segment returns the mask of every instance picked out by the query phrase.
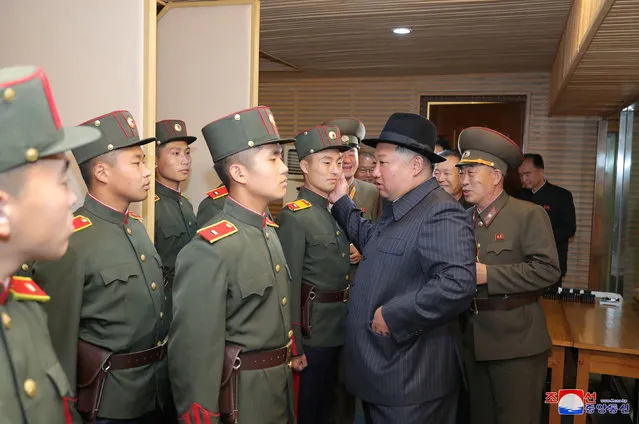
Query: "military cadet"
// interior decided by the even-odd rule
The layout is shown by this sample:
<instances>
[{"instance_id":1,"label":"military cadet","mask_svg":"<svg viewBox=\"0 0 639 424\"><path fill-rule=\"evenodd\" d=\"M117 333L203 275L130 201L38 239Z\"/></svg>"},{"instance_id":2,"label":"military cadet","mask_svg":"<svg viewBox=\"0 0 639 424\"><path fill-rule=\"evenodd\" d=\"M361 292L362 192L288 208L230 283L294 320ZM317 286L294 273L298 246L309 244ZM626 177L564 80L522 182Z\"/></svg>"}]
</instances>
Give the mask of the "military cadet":
<instances>
[{"instance_id":1,"label":"military cadet","mask_svg":"<svg viewBox=\"0 0 639 424\"><path fill-rule=\"evenodd\" d=\"M472 422L479 424L489 423L502 424L538 424L540 420L541 404L547 365L547 353L551 345L542 308L538 300L543 289L558 280L560 272L558 259L549 218L542 207L510 197L503 189L504 177L508 168L517 168L523 160L522 151L513 141L498 132L482 127L472 127L462 131L459 137L459 149L463 156L457 165L461 170L462 195L475 207L469 210L473 218L477 251L477 292L464 331L465 359L469 384Z\"/></svg>"},{"instance_id":2,"label":"military cadet","mask_svg":"<svg viewBox=\"0 0 639 424\"><path fill-rule=\"evenodd\" d=\"M167 299L166 313L170 315L172 308L171 288L174 275L175 262L178 252L195 236L196 224L196 218L191 204L188 198L181 193L180 184L188 179L191 166L190 144L195 141L196 137L188 136L185 123L179 120L165 120L156 123L156 151L155 212L155 246L162 260Z\"/></svg>"},{"instance_id":3,"label":"military cadet","mask_svg":"<svg viewBox=\"0 0 639 424\"><path fill-rule=\"evenodd\" d=\"M229 192L222 211L215 219L197 232L197 236L178 255L174 285L174 316L169 339L169 371L178 414L184 422L263 424L294 423L292 377L290 360L293 334L291 326L290 273L273 223L266 215L267 203L283 198L286 190L288 169L281 159L281 143L293 140L281 140L270 108L262 106L231 114L207 125L201 129L215 164L215 170Z\"/></svg>"},{"instance_id":4,"label":"military cadet","mask_svg":"<svg viewBox=\"0 0 639 424\"><path fill-rule=\"evenodd\" d=\"M352 148L342 141L338 127L320 126L303 131L295 137L295 144L304 178L304 184L299 193L297 200L286 205L278 215L278 232L292 276L292 303L295 338L298 355L302 355L308 366L300 375L298 418L300 424L327 424L331 410L331 400L337 377L339 355L344 342L344 318L347 307L349 280L349 241L328 210L328 194L334 189L342 167L342 153Z\"/></svg>"},{"instance_id":5,"label":"military cadet","mask_svg":"<svg viewBox=\"0 0 639 424\"><path fill-rule=\"evenodd\" d=\"M68 247L68 239L73 230L71 208L76 199L68 186L68 161L63 152L88 143L99 137L98 131L87 128L63 128L49 86L47 77L43 70L33 65L0 69L0 144L3 150L0 159L0 325L0 422L8 424L60 424L80 421L73 407L73 391L52 346L42 305L51 299L31 278L12 276L19 267L27 268L26 261L59 259Z\"/></svg>"},{"instance_id":6,"label":"military cadet","mask_svg":"<svg viewBox=\"0 0 639 424\"><path fill-rule=\"evenodd\" d=\"M168 376L166 356L166 339L169 327L160 259L139 217L128 210L130 203L144 200L150 187L150 173L144 164L145 157L141 145L152 142L154 138L140 140L136 122L128 111L115 111L87 121L82 125L100 130L101 136L97 141L72 150L88 189L84 204L75 212L74 229L67 252L59 261L34 263L34 275L51 294L53 300L47 304L48 320L54 346L69 379L78 392L77 407L86 422L105 424L124 420L128 423L156 423L168 396Z\"/></svg>"}]
</instances>

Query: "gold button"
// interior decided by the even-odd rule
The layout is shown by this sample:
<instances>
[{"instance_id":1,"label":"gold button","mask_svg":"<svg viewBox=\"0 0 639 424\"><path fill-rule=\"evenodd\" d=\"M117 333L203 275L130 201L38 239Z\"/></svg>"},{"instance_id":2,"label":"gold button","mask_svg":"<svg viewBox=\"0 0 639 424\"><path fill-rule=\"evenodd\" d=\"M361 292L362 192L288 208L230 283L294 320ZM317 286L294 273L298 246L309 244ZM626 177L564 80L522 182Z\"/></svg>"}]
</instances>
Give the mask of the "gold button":
<instances>
[{"instance_id":1,"label":"gold button","mask_svg":"<svg viewBox=\"0 0 639 424\"><path fill-rule=\"evenodd\" d=\"M28 162L32 163L38 160L39 156L39 153L37 149L33 148L28 148L25 153L25 157L27 161Z\"/></svg>"},{"instance_id":2,"label":"gold button","mask_svg":"<svg viewBox=\"0 0 639 424\"><path fill-rule=\"evenodd\" d=\"M266 233L265 235L266 239L269 239L270 237L269 233Z\"/></svg>"},{"instance_id":3,"label":"gold button","mask_svg":"<svg viewBox=\"0 0 639 424\"><path fill-rule=\"evenodd\" d=\"M164 314L162 313L164 312L160 312L160 319L163 319Z\"/></svg>"},{"instance_id":4,"label":"gold button","mask_svg":"<svg viewBox=\"0 0 639 424\"><path fill-rule=\"evenodd\" d=\"M480 227L483 226L483 222L481 220L478 224Z\"/></svg>"},{"instance_id":5,"label":"gold button","mask_svg":"<svg viewBox=\"0 0 639 424\"><path fill-rule=\"evenodd\" d=\"M162 341L158 340L160 341L157 341L156 345L159 346L163 345L162 344Z\"/></svg>"},{"instance_id":6,"label":"gold button","mask_svg":"<svg viewBox=\"0 0 639 424\"><path fill-rule=\"evenodd\" d=\"M108 150L110 151L114 149L114 148L113 144L108 144L107 147Z\"/></svg>"},{"instance_id":7,"label":"gold button","mask_svg":"<svg viewBox=\"0 0 639 424\"><path fill-rule=\"evenodd\" d=\"M36 382L32 379L28 378L30 379L25 380L23 387L25 392L27 396L31 398L35 397L37 389L37 387Z\"/></svg>"},{"instance_id":8,"label":"gold button","mask_svg":"<svg viewBox=\"0 0 639 424\"><path fill-rule=\"evenodd\" d=\"M336 231L336 235L339 236L340 235L340 231Z\"/></svg>"},{"instance_id":9,"label":"gold button","mask_svg":"<svg viewBox=\"0 0 639 424\"><path fill-rule=\"evenodd\" d=\"M294 335L293 330L289 330L288 335L289 339L292 339L293 335Z\"/></svg>"},{"instance_id":10,"label":"gold button","mask_svg":"<svg viewBox=\"0 0 639 424\"><path fill-rule=\"evenodd\" d=\"M98 127L99 127L101 123L100 120L95 120L94 123L95 126Z\"/></svg>"},{"instance_id":11,"label":"gold button","mask_svg":"<svg viewBox=\"0 0 639 424\"><path fill-rule=\"evenodd\" d=\"M10 87L6 89L5 88L3 95L5 101L9 103L13 101L15 97L16 94L14 89Z\"/></svg>"},{"instance_id":12,"label":"gold button","mask_svg":"<svg viewBox=\"0 0 639 424\"><path fill-rule=\"evenodd\" d=\"M248 144L249 147L254 147L255 144L254 141L249 140L247 144Z\"/></svg>"},{"instance_id":13,"label":"gold button","mask_svg":"<svg viewBox=\"0 0 639 424\"><path fill-rule=\"evenodd\" d=\"M9 315L5 312L3 312L2 315L2 322L5 328L8 329L11 327L11 319Z\"/></svg>"},{"instance_id":14,"label":"gold button","mask_svg":"<svg viewBox=\"0 0 639 424\"><path fill-rule=\"evenodd\" d=\"M141 253L140 258L143 263L146 259L146 256L143 254L142 255Z\"/></svg>"},{"instance_id":15,"label":"gold button","mask_svg":"<svg viewBox=\"0 0 639 424\"><path fill-rule=\"evenodd\" d=\"M157 284L154 282L152 282L151 287L151 289L155 291L157 287Z\"/></svg>"},{"instance_id":16,"label":"gold button","mask_svg":"<svg viewBox=\"0 0 639 424\"><path fill-rule=\"evenodd\" d=\"M190 227L192 225L192 221L189 221L188 224Z\"/></svg>"},{"instance_id":17,"label":"gold button","mask_svg":"<svg viewBox=\"0 0 639 424\"><path fill-rule=\"evenodd\" d=\"M481 243L477 243L477 248L479 249L481 245L479 244Z\"/></svg>"},{"instance_id":18,"label":"gold button","mask_svg":"<svg viewBox=\"0 0 639 424\"><path fill-rule=\"evenodd\" d=\"M126 230L129 235L133 234L132 233L132 230L129 228L126 229Z\"/></svg>"},{"instance_id":19,"label":"gold button","mask_svg":"<svg viewBox=\"0 0 639 424\"><path fill-rule=\"evenodd\" d=\"M180 201L180 205L183 205L183 203L184 202Z\"/></svg>"},{"instance_id":20,"label":"gold button","mask_svg":"<svg viewBox=\"0 0 639 424\"><path fill-rule=\"evenodd\" d=\"M287 298L285 297L283 297L281 302L282 306L285 306L287 303Z\"/></svg>"},{"instance_id":21,"label":"gold button","mask_svg":"<svg viewBox=\"0 0 639 424\"><path fill-rule=\"evenodd\" d=\"M21 269L26 272L26 270L27 272L29 268L28 264L24 263L26 264L22 264Z\"/></svg>"},{"instance_id":22,"label":"gold button","mask_svg":"<svg viewBox=\"0 0 639 424\"><path fill-rule=\"evenodd\" d=\"M275 268L275 271L279 273L281 268L279 264L277 264Z\"/></svg>"},{"instance_id":23,"label":"gold button","mask_svg":"<svg viewBox=\"0 0 639 424\"><path fill-rule=\"evenodd\" d=\"M342 253L342 257L345 258L346 257L346 253Z\"/></svg>"},{"instance_id":24,"label":"gold button","mask_svg":"<svg viewBox=\"0 0 639 424\"><path fill-rule=\"evenodd\" d=\"M349 275L346 275L345 278L346 282L347 281L350 279Z\"/></svg>"}]
</instances>

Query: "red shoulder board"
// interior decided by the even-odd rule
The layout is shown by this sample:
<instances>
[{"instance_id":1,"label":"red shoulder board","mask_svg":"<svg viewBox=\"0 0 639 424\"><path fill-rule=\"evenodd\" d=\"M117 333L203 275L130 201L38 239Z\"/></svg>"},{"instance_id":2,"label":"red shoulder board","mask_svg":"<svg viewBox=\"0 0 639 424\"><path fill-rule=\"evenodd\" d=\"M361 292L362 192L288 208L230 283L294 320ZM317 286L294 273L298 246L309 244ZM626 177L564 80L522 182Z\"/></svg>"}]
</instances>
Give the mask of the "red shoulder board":
<instances>
[{"instance_id":1,"label":"red shoulder board","mask_svg":"<svg viewBox=\"0 0 639 424\"><path fill-rule=\"evenodd\" d=\"M158 202L156 201L160 200L160 197L157 195L154 196L154 201Z\"/></svg>"},{"instance_id":2,"label":"red shoulder board","mask_svg":"<svg viewBox=\"0 0 639 424\"><path fill-rule=\"evenodd\" d=\"M144 219L140 216L130 211L129 210L128 215L132 218L141 221Z\"/></svg>"},{"instance_id":3,"label":"red shoulder board","mask_svg":"<svg viewBox=\"0 0 639 424\"><path fill-rule=\"evenodd\" d=\"M73 220L74 232L77 232L84 229L89 227L93 225L90 219L81 215L77 215L79 216L75 216Z\"/></svg>"},{"instance_id":4,"label":"red shoulder board","mask_svg":"<svg viewBox=\"0 0 639 424\"><path fill-rule=\"evenodd\" d=\"M218 188L207 192L207 195L213 199L217 199L228 195L228 191L226 187L222 186Z\"/></svg>"},{"instance_id":5,"label":"red shoulder board","mask_svg":"<svg viewBox=\"0 0 639 424\"><path fill-rule=\"evenodd\" d=\"M279 225L267 217L266 216L265 221L266 225L276 228L279 228Z\"/></svg>"},{"instance_id":6,"label":"red shoulder board","mask_svg":"<svg viewBox=\"0 0 639 424\"><path fill-rule=\"evenodd\" d=\"M295 211L303 210L312 206L311 203L306 200L302 199L301 199L291 202L286 205L290 210Z\"/></svg>"},{"instance_id":7,"label":"red shoulder board","mask_svg":"<svg viewBox=\"0 0 639 424\"><path fill-rule=\"evenodd\" d=\"M50 300L50 298L31 278L14 276L11 279L11 286L10 291L14 298L19 301L26 300L32 300L40 302L46 302Z\"/></svg>"},{"instance_id":8,"label":"red shoulder board","mask_svg":"<svg viewBox=\"0 0 639 424\"><path fill-rule=\"evenodd\" d=\"M203 228L197 231L197 233L211 244L215 242L238 232L237 227L225 219L217 223Z\"/></svg>"}]
</instances>

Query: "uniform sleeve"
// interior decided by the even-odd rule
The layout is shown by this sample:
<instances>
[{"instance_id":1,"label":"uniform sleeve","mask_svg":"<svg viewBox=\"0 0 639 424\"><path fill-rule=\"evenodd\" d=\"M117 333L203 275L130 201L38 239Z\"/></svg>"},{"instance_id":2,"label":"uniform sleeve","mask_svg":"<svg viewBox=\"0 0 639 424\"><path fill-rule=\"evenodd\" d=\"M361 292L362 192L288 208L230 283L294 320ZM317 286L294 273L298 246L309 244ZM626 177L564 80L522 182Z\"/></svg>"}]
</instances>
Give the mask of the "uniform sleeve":
<instances>
[{"instance_id":1,"label":"uniform sleeve","mask_svg":"<svg viewBox=\"0 0 639 424\"><path fill-rule=\"evenodd\" d=\"M559 225L556 229L555 238L558 243L562 242L566 242L576 233L576 216L573 198L571 192L563 189L560 198L560 208L557 215Z\"/></svg>"},{"instance_id":2,"label":"uniform sleeve","mask_svg":"<svg viewBox=\"0 0 639 424\"><path fill-rule=\"evenodd\" d=\"M196 217L196 221L199 228L203 227L215 216L222 211L223 207L226 197L220 199L214 200L207 196L199 205Z\"/></svg>"},{"instance_id":3,"label":"uniform sleeve","mask_svg":"<svg viewBox=\"0 0 639 424\"><path fill-rule=\"evenodd\" d=\"M50 301L43 304L44 308L47 313L47 319L53 347L67 376L73 390L77 387L76 375L77 363L77 353L83 294L84 284L84 264L75 249L71 246L60 260L49 262L34 262L34 280L50 297Z\"/></svg>"},{"instance_id":4,"label":"uniform sleeve","mask_svg":"<svg viewBox=\"0 0 639 424\"><path fill-rule=\"evenodd\" d=\"M357 208L348 195L344 195L335 203L331 209L331 213L338 223L346 232L350 241L353 243L359 252L363 252L367 241L374 226L370 221L362 217L361 210Z\"/></svg>"},{"instance_id":5,"label":"uniform sleeve","mask_svg":"<svg viewBox=\"0 0 639 424\"><path fill-rule=\"evenodd\" d=\"M448 203L435 212L431 218L423 220L418 237L418 248L422 272L418 277L424 280L419 290L394 298L382 307L382 315L394 339L400 343L423 331L437 326L455 317L469 306L476 289L476 274L474 236L469 216L459 205Z\"/></svg>"},{"instance_id":6,"label":"uniform sleeve","mask_svg":"<svg viewBox=\"0 0 639 424\"><path fill-rule=\"evenodd\" d=\"M226 329L227 268L222 259L212 251L210 246L203 241L195 239L179 253L176 263L176 273L173 285L173 319L170 330L168 345L168 361L170 382L180 423L184 424L201 423L219 424L219 398L223 364Z\"/></svg>"},{"instance_id":7,"label":"uniform sleeve","mask_svg":"<svg viewBox=\"0 0 639 424\"><path fill-rule=\"evenodd\" d=\"M305 232L292 212L283 209L278 215L277 222L279 226L276 230L288 265L291 273L291 300L292 298L291 310L295 344L295 355L304 355L301 330L301 289L303 265L306 247Z\"/></svg>"},{"instance_id":8,"label":"uniform sleeve","mask_svg":"<svg viewBox=\"0 0 639 424\"><path fill-rule=\"evenodd\" d=\"M490 295L496 295L528 292L542 289L556 282L560 276L559 261L552 229L549 217L542 207L534 205L522 220L522 231L519 238L520 248L525 258L525 262L499 265L487 265L487 287Z\"/></svg>"}]
</instances>

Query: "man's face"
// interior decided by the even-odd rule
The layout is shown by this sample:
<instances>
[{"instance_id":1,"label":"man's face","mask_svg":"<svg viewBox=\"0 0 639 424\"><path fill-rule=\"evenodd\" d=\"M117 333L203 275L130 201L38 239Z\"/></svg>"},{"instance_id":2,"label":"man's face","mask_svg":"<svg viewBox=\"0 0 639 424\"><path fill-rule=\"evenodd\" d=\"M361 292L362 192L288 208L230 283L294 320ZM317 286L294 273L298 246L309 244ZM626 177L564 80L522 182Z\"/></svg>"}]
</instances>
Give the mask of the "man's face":
<instances>
[{"instance_id":1,"label":"man's face","mask_svg":"<svg viewBox=\"0 0 639 424\"><path fill-rule=\"evenodd\" d=\"M412 158L397 153L395 145L384 143L379 143L376 147L375 157L378 162L374 173L375 183L380 192L381 196L391 201L396 200L412 188L412 177L413 168L411 165Z\"/></svg>"},{"instance_id":2,"label":"man's face","mask_svg":"<svg viewBox=\"0 0 639 424\"><path fill-rule=\"evenodd\" d=\"M275 200L282 199L286 193L288 168L282 160L282 147L278 144L263 145L251 158L249 166L246 167L247 176L246 185L247 190L254 195L267 200L269 202Z\"/></svg>"},{"instance_id":3,"label":"man's face","mask_svg":"<svg viewBox=\"0 0 639 424\"><path fill-rule=\"evenodd\" d=\"M337 149L326 149L308 156L303 159L300 164L305 176L306 183L312 189L320 194L328 195L336 186L339 175L342 171L342 155ZM346 152L349 153L353 150Z\"/></svg>"},{"instance_id":4,"label":"man's face","mask_svg":"<svg viewBox=\"0 0 639 424\"><path fill-rule=\"evenodd\" d=\"M544 179L544 170L534 167L532 159L525 159L518 169L520 180L523 187L527 189L532 189L539 186Z\"/></svg>"},{"instance_id":5,"label":"man's face","mask_svg":"<svg viewBox=\"0 0 639 424\"><path fill-rule=\"evenodd\" d=\"M131 202L143 201L147 196L150 185L150 172L145 164L145 155L141 146L134 146L117 150L114 165L105 164L109 172L109 184L113 192L121 198Z\"/></svg>"},{"instance_id":6,"label":"man's face","mask_svg":"<svg viewBox=\"0 0 639 424\"><path fill-rule=\"evenodd\" d=\"M345 178L348 180L354 177L359 165L358 152L356 148L352 148L346 152L344 152L342 156L343 162L342 167L344 174Z\"/></svg>"},{"instance_id":7,"label":"man's face","mask_svg":"<svg viewBox=\"0 0 639 424\"><path fill-rule=\"evenodd\" d=\"M68 186L68 162L64 154L59 154L40 160L33 164L27 165L22 186L18 195L14 197L8 196L6 201L10 231L10 239L15 241L15 249L20 250L21 255L29 260L54 260L59 258L66 252L68 245L68 240L73 231L71 207L76 200L75 196Z\"/></svg>"},{"instance_id":8,"label":"man's face","mask_svg":"<svg viewBox=\"0 0 639 424\"><path fill-rule=\"evenodd\" d=\"M190 148L185 141L173 141L166 144L158 150L158 154L156 164L156 170L159 176L171 182L180 183L187 180L189 176L191 165L191 159Z\"/></svg>"},{"instance_id":9,"label":"man's face","mask_svg":"<svg viewBox=\"0 0 639 424\"><path fill-rule=\"evenodd\" d=\"M467 165L460 168L460 180L462 188L462 192L465 200L474 205L481 204L494 195L497 189L495 173L501 172L493 168L483 165Z\"/></svg>"},{"instance_id":10,"label":"man's face","mask_svg":"<svg viewBox=\"0 0 639 424\"><path fill-rule=\"evenodd\" d=\"M451 156L447 157L445 162L437 163L434 166L433 178L435 177L440 186L447 192L457 199L461 194L461 187L459 175L459 169L455 166L459 161L458 157Z\"/></svg>"},{"instance_id":11,"label":"man's face","mask_svg":"<svg viewBox=\"0 0 639 424\"><path fill-rule=\"evenodd\" d=\"M355 177L360 180L375 184L375 179L373 175L374 173L377 162L375 159L374 155L366 153L368 154L361 154L359 157L359 164Z\"/></svg>"}]
</instances>

